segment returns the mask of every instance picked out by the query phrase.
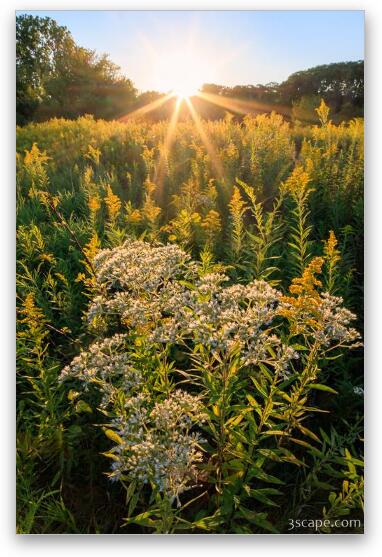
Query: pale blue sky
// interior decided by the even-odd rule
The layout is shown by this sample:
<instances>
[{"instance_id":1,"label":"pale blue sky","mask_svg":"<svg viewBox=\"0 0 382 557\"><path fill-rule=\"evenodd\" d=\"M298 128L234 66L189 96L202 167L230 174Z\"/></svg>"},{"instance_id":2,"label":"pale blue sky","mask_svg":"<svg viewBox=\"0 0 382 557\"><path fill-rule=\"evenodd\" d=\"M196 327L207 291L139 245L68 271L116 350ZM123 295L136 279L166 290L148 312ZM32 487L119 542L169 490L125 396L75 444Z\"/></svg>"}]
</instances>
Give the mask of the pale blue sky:
<instances>
[{"instance_id":1,"label":"pale blue sky","mask_svg":"<svg viewBox=\"0 0 382 557\"><path fill-rule=\"evenodd\" d=\"M33 11L28 14L53 17L60 25L67 26L77 43L100 53L108 53L112 61L118 64L126 76L132 79L136 87L141 90L155 89L167 85L158 81L158 59L161 74L165 73L163 66L166 59L182 53L192 40L195 60L201 60L201 81L208 81L226 85L266 83L272 81L282 81L294 72L321 64L364 59L364 12L358 11L172 11ZM192 65L192 60L185 63Z\"/></svg>"}]
</instances>

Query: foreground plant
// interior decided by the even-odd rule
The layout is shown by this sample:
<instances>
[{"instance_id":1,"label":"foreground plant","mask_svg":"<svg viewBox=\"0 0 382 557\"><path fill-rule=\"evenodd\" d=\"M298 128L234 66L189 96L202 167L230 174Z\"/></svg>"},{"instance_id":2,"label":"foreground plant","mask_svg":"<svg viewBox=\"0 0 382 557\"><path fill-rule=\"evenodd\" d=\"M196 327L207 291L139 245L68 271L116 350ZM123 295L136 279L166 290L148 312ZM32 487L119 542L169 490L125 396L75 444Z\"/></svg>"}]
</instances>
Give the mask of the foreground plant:
<instances>
[{"instance_id":1,"label":"foreground plant","mask_svg":"<svg viewBox=\"0 0 382 557\"><path fill-rule=\"evenodd\" d=\"M359 334L349 325L355 316L343 307L341 298L319 292L322 258L315 258L292 283L289 295L284 295L263 281L254 281L246 285L230 284L226 275L200 266L176 245L154 245L132 240L113 250L101 250L94 258L97 294L88 309L89 331L101 337L78 356L62 372L61 379L75 381L94 393L92 399L107 420L103 427L113 444L105 456L113 460L109 477L126 485L129 504L127 522L153 527L157 532L172 532L178 529L239 532L277 529L269 517L269 509L277 505L272 497L282 496L283 470L277 463L302 466L304 451L312 448L311 442L320 443L320 439L306 424L319 409L311 405L311 393L317 390L336 391L317 382L322 364L330 353L339 354L345 349L358 346ZM193 518L187 514L192 502L202 497L206 500ZM145 511L132 517L137 506ZM299 447L297 456L292 446Z\"/></svg>"}]
</instances>

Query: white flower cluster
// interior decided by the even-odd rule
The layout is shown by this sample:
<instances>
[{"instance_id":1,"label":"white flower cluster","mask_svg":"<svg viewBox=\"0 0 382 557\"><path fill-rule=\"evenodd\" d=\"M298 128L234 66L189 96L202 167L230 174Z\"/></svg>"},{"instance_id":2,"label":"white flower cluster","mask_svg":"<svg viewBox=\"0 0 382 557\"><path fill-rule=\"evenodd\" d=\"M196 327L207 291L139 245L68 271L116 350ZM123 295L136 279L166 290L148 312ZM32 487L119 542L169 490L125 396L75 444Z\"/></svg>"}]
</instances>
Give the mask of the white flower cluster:
<instances>
[{"instance_id":1,"label":"white flower cluster","mask_svg":"<svg viewBox=\"0 0 382 557\"><path fill-rule=\"evenodd\" d=\"M98 385L104 396L100 406L105 407L111 403L114 395L122 388L125 393L129 394L140 389L143 384L144 380L142 371L137 368L126 349L126 335L117 334L110 338L106 338L99 342L93 343L87 350L82 352L72 360L70 364L63 369L58 380L62 381L68 378L73 377L84 383L85 391L91 383Z\"/></svg>"},{"instance_id":2,"label":"white flower cluster","mask_svg":"<svg viewBox=\"0 0 382 557\"><path fill-rule=\"evenodd\" d=\"M168 343L181 343L187 340L202 344L211 350L227 354L235 345L240 348L244 364L253 366L266 359L276 369L287 375L290 362L299 356L296 352L284 345L272 329L275 318L279 316L281 307L289 308L289 304L282 299L282 294L264 281L254 281L246 285L239 284L224 286L229 277L219 273L210 273L198 279L196 264L189 260L189 256L175 245L155 247L140 241L133 241L113 250L104 250L97 256L96 263L98 282L106 287L103 293L95 299L89 310L88 318L90 322L96 317L118 317L122 323L130 327L143 327L151 342ZM311 321L313 310L315 322L319 324L314 333L317 339L323 346L354 343L360 336L348 323L356 317L342 306L342 299L323 293L318 305L303 309L295 318L300 321L303 329ZM278 356L270 359L270 352ZM193 278L192 284L184 279Z\"/></svg>"},{"instance_id":3,"label":"white flower cluster","mask_svg":"<svg viewBox=\"0 0 382 557\"><path fill-rule=\"evenodd\" d=\"M327 346L333 343L350 344L353 348L361 345L357 342L360 338L360 334L353 328L349 326L352 321L356 319L356 315L342 306L343 300L341 297L332 296L326 292L321 295L321 302L319 307L320 319L323 325L322 342Z\"/></svg>"},{"instance_id":4,"label":"white flower cluster","mask_svg":"<svg viewBox=\"0 0 382 557\"><path fill-rule=\"evenodd\" d=\"M194 423L202 423L206 417L203 411L203 406L197 398L181 390L175 390L162 402L156 402L153 408L149 411L150 401L146 395L141 394L134 398L129 399L126 405L126 417L120 417L112 422L112 426L122 441L112 449L114 460L112 467L112 471L109 475L112 480L117 480L124 476L142 483L151 483L161 492L167 495L172 503L175 499L179 502L179 494L190 488L197 479L196 463L202 461L202 454L199 448L200 439L199 434L190 431Z\"/></svg>"},{"instance_id":5,"label":"white flower cluster","mask_svg":"<svg viewBox=\"0 0 382 557\"><path fill-rule=\"evenodd\" d=\"M314 336L322 346L351 344L360 337L348 324L356 317L342 306L342 299L325 293L308 305L294 303L264 281L254 281L246 285L238 284L226 286L229 277L220 273L212 273L199 277L197 263L192 262L187 254L175 245L153 247L143 241L131 241L119 248L101 251L94 261L100 293L93 301L88 314L89 322L112 322L145 336L149 343L174 343L187 346L201 344L209 350L225 357L234 348L239 348L242 364L255 365L264 362L283 378L288 378L293 368L291 361L300 357L294 348L283 343L277 331L283 330L283 316L290 316L298 326L296 330ZM85 383L85 388L91 383L96 384L104 395L102 406L112 405L121 389L126 397L123 415L113 420L112 427L121 440L112 450L114 460L110 477L117 480L123 476L151 484L174 500L197 479L197 464L202 458L198 434L190 430L205 419L200 400L180 390L174 391L164 400L154 404L147 391L145 371L134 359L127 334L117 334L92 345L78 356L61 372L61 378L74 377Z\"/></svg>"},{"instance_id":6,"label":"white flower cluster","mask_svg":"<svg viewBox=\"0 0 382 557\"><path fill-rule=\"evenodd\" d=\"M180 248L174 244L152 248L148 243L136 240L125 241L121 247L102 250L95 256L94 263L98 283L109 288L121 289L127 291L144 291L153 292L169 280L184 274L185 263L191 258Z\"/></svg>"},{"instance_id":7,"label":"white flower cluster","mask_svg":"<svg viewBox=\"0 0 382 557\"><path fill-rule=\"evenodd\" d=\"M359 386L354 386L353 389L354 394L356 394L358 396L363 397L364 395L364 388Z\"/></svg>"},{"instance_id":8,"label":"white flower cluster","mask_svg":"<svg viewBox=\"0 0 382 557\"><path fill-rule=\"evenodd\" d=\"M319 343L324 347L328 347L332 345L342 345L351 348L356 348L363 345L359 341L360 335L356 329L350 327L350 323L356 319L356 315L342 306L343 302L343 298L330 295L326 292L320 295L319 302L302 309L295 313L294 317L298 325L298 330L305 332L310 332ZM283 302L283 306L288 310L292 308L291 304L287 302ZM313 321L313 326L310 325Z\"/></svg>"},{"instance_id":9,"label":"white flower cluster","mask_svg":"<svg viewBox=\"0 0 382 557\"><path fill-rule=\"evenodd\" d=\"M269 348L282 348L280 339L266 330L277 315L277 307L281 294L263 281L256 281L246 285L237 284L232 286L225 287L221 284L228 279L224 275L216 274L209 274L197 281L194 289L185 291L183 297L178 297L177 306L165 307L165 313L169 317L157 322L152 334L152 340L160 342L171 342L189 338L208 347L213 351L227 353L235 346L239 346L245 364L255 364L262 360L269 358ZM296 353L287 352L291 357L295 357Z\"/></svg>"},{"instance_id":10,"label":"white flower cluster","mask_svg":"<svg viewBox=\"0 0 382 557\"><path fill-rule=\"evenodd\" d=\"M94 299L87 315L90 323L97 317L119 317L122 323L131 327L144 327L151 341L162 343L181 343L187 339L207 346L212 350L227 353L235 346L239 346L246 365L255 364L269 357L269 348L276 350L283 356L278 367L287 373L287 363L298 354L285 348L276 335L271 335L264 330L270 325L277 314L277 307L281 294L264 281L255 281L247 285L222 286L229 278L221 273L210 273L197 280L195 265L179 247L171 245L154 248L143 242L134 242L112 250L105 250L98 255L96 265L98 282L106 287L106 292ZM194 278L192 287L184 281L187 275Z\"/></svg>"}]
</instances>

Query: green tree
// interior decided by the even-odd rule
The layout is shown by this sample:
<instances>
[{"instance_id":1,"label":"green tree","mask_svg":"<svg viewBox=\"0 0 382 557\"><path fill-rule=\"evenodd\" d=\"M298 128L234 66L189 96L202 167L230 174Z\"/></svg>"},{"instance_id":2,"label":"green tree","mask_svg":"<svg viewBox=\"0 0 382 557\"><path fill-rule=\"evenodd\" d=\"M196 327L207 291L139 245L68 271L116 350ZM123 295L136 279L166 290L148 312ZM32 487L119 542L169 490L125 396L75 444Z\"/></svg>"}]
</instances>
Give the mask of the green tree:
<instances>
[{"instance_id":1,"label":"green tree","mask_svg":"<svg viewBox=\"0 0 382 557\"><path fill-rule=\"evenodd\" d=\"M343 104L348 103L355 107L363 107L364 83L364 65L363 61L356 61L354 62L344 62L318 66L302 71L297 72L288 77L288 79L280 85L280 94L283 101L289 103L300 99L305 96L312 96L316 95L323 98L331 107L335 113L340 111Z\"/></svg>"},{"instance_id":2,"label":"green tree","mask_svg":"<svg viewBox=\"0 0 382 557\"><path fill-rule=\"evenodd\" d=\"M75 118L88 112L100 118L114 118L126 113L136 98L136 90L130 80L120 75L118 66L109 60L107 55L98 56L95 51L86 49L76 44L67 28L58 25L55 21L48 17L42 18L29 15L22 15L16 17L16 69L17 91L17 124L23 124L31 120L40 120L55 116Z\"/></svg>"},{"instance_id":3,"label":"green tree","mask_svg":"<svg viewBox=\"0 0 382 557\"><path fill-rule=\"evenodd\" d=\"M55 74L56 53L61 52L66 52L73 42L69 32L65 27L60 27L53 19L36 17L29 15L22 15L16 17L16 97L17 123L22 124L31 119L41 104L46 101L47 95L44 84Z\"/></svg>"}]
</instances>

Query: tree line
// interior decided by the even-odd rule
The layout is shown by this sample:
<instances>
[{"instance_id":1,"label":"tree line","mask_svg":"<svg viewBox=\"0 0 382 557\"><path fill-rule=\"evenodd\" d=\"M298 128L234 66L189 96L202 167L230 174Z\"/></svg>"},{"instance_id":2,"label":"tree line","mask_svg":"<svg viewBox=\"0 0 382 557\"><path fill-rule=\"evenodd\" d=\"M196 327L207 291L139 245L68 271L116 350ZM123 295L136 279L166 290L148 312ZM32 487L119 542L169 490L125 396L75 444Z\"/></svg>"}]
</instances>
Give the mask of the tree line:
<instances>
[{"instance_id":1,"label":"tree line","mask_svg":"<svg viewBox=\"0 0 382 557\"><path fill-rule=\"evenodd\" d=\"M118 118L161 97L164 93L153 91L139 93L132 81L122 74L119 67L111 61L107 55L99 55L94 51L77 45L68 29L59 25L52 18L27 15L16 16L16 110L17 124L23 125L31 121L42 121L54 117L76 118L85 114L92 114L97 118L109 120ZM196 108L203 117L211 119L221 118L227 111L236 113L235 107L229 109L223 101L228 98L240 101L250 111L267 112L273 110L281 112L290 119L313 123L316 118L315 108L320 97L330 106L334 120L363 116L364 75L364 64L362 60L323 65L294 73L281 83L239 85L232 87L215 84L204 84L201 89L203 94L219 96L223 102L217 105L201 97L195 98ZM148 117L157 120L168 117L173 109L171 102L152 111ZM186 117L185 108L179 117Z\"/></svg>"}]
</instances>

